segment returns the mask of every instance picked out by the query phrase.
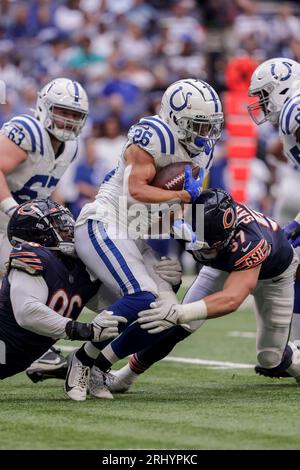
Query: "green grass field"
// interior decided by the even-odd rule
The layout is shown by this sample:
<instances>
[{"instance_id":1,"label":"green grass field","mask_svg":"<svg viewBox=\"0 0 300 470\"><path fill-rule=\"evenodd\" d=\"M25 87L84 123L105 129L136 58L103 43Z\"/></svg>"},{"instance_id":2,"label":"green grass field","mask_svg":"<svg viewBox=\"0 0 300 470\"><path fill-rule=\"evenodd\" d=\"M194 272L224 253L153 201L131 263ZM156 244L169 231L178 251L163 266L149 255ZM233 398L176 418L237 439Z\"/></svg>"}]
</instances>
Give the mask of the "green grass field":
<instances>
[{"instance_id":1,"label":"green grass field","mask_svg":"<svg viewBox=\"0 0 300 470\"><path fill-rule=\"evenodd\" d=\"M0 449L300 449L300 388L295 385L293 379L283 379L279 381L256 376L252 369L223 369L204 366L166 362L162 362L143 375L128 394L115 395L115 399L110 401L90 399L82 403L71 402L64 394L62 381L55 380L33 385L23 373L0 383ZM223 318L207 322L205 326L191 337L178 345L172 356L255 364L255 339L229 336L232 331L255 332L253 313L244 310Z\"/></svg>"}]
</instances>

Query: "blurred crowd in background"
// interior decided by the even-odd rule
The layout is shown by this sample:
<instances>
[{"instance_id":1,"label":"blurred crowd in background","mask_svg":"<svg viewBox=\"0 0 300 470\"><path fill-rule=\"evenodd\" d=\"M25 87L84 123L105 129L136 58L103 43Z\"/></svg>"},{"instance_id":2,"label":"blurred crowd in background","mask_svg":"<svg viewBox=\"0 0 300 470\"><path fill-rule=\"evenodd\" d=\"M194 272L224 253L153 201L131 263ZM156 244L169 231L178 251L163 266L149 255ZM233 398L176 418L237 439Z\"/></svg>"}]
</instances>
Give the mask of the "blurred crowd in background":
<instances>
[{"instance_id":1,"label":"blurred crowd in background","mask_svg":"<svg viewBox=\"0 0 300 470\"><path fill-rule=\"evenodd\" d=\"M204 79L214 86L221 96L227 91L226 68L235 57L249 58L255 64L272 57L286 56L300 62L300 2L239 0L29 0L0 0L0 77L7 85L7 103L0 106L0 125L13 115L26 112L35 107L37 91L51 79L62 76L78 80L86 89L90 102L90 115L82 136L78 160L59 184L59 196L77 216L84 203L94 198L104 175L115 166L124 144L129 127L142 116L157 113L162 94L168 85L178 79L189 77ZM251 173L247 181L249 200L253 207L283 219L290 219L300 206L300 174L285 164L278 150L277 132L269 125L264 123L257 136L257 156L251 163ZM228 137L226 130L215 152L215 163L209 185L227 188L227 158L225 142ZM291 207L282 208L283 196Z\"/></svg>"}]
</instances>

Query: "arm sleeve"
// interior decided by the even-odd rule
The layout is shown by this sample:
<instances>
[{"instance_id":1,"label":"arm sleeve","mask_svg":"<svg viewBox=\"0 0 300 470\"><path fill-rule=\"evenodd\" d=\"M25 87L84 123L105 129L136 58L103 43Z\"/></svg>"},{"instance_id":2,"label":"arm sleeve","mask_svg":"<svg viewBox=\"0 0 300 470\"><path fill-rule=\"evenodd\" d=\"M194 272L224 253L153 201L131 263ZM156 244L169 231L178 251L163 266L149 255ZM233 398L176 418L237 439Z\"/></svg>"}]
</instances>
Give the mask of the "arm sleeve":
<instances>
[{"instance_id":1,"label":"arm sleeve","mask_svg":"<svg viewBox=\"0 0 300 470\"><path fill-rule=\"evenodd\" d=\"M34 333L57 339L63 339L67 338L65 330L66 325L71 319L63 317L47 306L46 304L48 296L48 287L42 276L32 276L19 270L12 269L9 275L9 281L11 286L10 295L13 311L16 321L20 327L24 328Z\"/></svg>"}]
</instances>

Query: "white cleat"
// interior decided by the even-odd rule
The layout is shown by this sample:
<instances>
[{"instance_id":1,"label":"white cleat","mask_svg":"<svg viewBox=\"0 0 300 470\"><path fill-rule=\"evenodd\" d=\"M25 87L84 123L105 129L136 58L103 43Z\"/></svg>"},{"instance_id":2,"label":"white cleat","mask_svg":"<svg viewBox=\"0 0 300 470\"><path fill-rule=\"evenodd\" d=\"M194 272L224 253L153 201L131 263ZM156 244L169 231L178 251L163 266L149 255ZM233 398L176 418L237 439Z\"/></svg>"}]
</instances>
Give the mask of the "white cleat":
<instances>
[{"instance_id":1,"label":"white cleat","mask_svg":"<svg viewBox=\"0 0 300 470\"><path fill-rule=\"evenodd\" d=\"M90 395L96 398L103 399L113 399L113 396L110 391L107 385L107 376L111 374L103 373L98 367L94 366L93 366L91 370L89 384L89 391Z\"/></svg>"},{"instance_id":2,"label":"white cleat","mask_svg":"<svg viewBox=\"0 0 300 470\"><path fill-rule=\"evenodd\" d=\"M74 353L69 366L64 386L66 394L73 400L78 401L85 401L87 396L87 390L89 379L90 373L90 369L88 366L84 366Z\"/></svg>"},{"instance_id":3,"label":"white cleat","mask_svg":"<svg viewBox=\"0 0 300 470\"><path fill-rule=\"evenodd\" d=\"M124 393L128 391L132 385L133 384L133 380L132 379L128 379L128 381L123 377L120 376L120 372L123 369L119 369L121 370L112 371L108 374L107 375L106 383L110 391L114 393Z\"/></svg>"}]
</instances>

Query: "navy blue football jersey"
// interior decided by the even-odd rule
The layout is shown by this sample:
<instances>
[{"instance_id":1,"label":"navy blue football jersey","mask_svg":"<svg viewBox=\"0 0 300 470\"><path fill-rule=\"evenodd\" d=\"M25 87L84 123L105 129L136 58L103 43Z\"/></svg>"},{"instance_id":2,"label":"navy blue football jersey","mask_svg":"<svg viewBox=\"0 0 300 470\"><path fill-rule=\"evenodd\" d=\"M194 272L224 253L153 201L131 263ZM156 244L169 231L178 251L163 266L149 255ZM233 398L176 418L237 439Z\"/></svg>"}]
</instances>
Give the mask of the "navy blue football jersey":
<instances>
[{"instance_id":1,"label":"navy blue football jersey","mask_svg":"<svg viewBox=\"0 0 300 470\"><path fill-rule=\"evenodd\" d=\"M206 259L201 251L190 251L195 259L205 265L227 272L240 271L250 269L261 264L259 279L269 279L277 276L286 270L293 258L293 250L280 226L273 220L258 212L250 209L246 206L237 204L236 208L238 221L234 237L226 248L219 252L215 258L210 259Z\"/></svg>"},{"instance_id":2,"label":"navy blue football jersey","mask_svg":"<svg viewBox=\"0 0 300 470\"><path fill-rule=\"evenodd\" d=\"M38 275L43 277L48 287L49 291L47 306L62 315L76 320L85 304L96 294L100 286L100 281L91 282L85 266L79 259L56 255L46 248L34 243L24 243L13 248L9 261L9 270L13 268L22 270L33 276ZM10 285L7 274L4 279L0 293L0 339L6 344L6 362L11 375L26 368L46 351L56 341L54 339L31 332L19 326L15 319L10 298ZM3 367L0 365L0 377L4 374ZM4 376L8 376L6 371Z\"/></svg>"}]
</instances>

